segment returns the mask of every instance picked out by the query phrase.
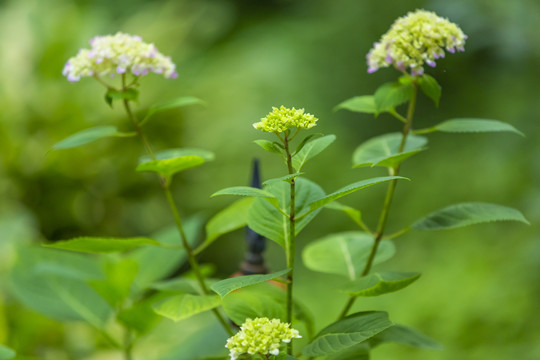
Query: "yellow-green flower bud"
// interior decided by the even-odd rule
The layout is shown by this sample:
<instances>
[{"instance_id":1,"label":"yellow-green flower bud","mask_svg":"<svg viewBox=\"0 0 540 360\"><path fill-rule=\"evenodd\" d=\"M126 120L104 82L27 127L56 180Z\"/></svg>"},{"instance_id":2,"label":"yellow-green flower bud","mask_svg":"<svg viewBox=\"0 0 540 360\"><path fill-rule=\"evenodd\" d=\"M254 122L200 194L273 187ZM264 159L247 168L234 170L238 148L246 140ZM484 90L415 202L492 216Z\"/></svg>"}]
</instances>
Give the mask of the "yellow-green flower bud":
<instances>
[{"instance_id":1,"label":"yellow-green flower bud","mask_svg":"<svg viewBox=\"0 0 540 360\"><path fill-rule=\"evenodd\" d=\"M439 17L433 12L422 10L417 10L413 12L409 12L406 16L398 18L393 24L388 32L384 34L379 42L374 44L367 56L368 72L372 73L383 67L393 66L400 71L405 71L409 68L412 75L420 75L424 73L424 64L435 67L435 60L445 56L444 48L451 53L458 51L464 51L464 45L467 37L457 25L444 18Z\"/></svg>"},{"instance_id":2,"label":"yellow-green flower bud","mask_svg":"<svg viewBox=\"0 0 540 360\"><path fill-rule=\"evenodd\" d=\"M297 330L290 328L290 324L281 322L279 319L271 319L265 318L246 319L239 332L227 340L227 343L225 347L229 349L231 360L237 359L240 355L247 354L251 355L258 354L265 356L268 355L278 355L280 351L281 343L288 343L294 338L301 338Z\"/></svg>"},{"instance_id":3,"label":"yellow-green flower bud","mask_svg":"<svg viewBox=\"0 0 540 360\"><path fill-rule=\"evenodd\" d=\"M316 125L317 120L312 114L305 113L304 109L295 109L294 107L291 109L282 106L279 109L273 106L273 110L266 117L262 118L260 122L253 124L254 128L260 130L268 132L279 133L283 132L293 127L300 129L308 129Z\"/></svg>"}]
</instances>

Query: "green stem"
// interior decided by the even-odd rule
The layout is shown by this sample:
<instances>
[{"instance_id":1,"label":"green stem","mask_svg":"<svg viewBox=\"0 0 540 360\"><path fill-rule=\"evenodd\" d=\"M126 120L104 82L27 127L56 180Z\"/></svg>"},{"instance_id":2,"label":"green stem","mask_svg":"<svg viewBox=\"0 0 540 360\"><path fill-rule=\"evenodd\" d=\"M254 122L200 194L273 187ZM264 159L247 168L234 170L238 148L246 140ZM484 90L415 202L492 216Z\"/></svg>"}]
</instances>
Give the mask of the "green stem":
<instances>
[{"instance_id":1,"label":"green stem","mask_svg":"<svg viewBox=\"0 0 540 360\"><path fill-rule=\"evenodd\" d=\"M132 344L131 337L131 332L130 330L126 328L125 330L124 345L124 356L125 360L131 360L133 359L132 354L133 342Z\"/></svg>"},{"instance_id":2,"label":"green stem","mask_svg":"<svg viewBox=\"0 0 540 360\"><path fill-rule=\"evenodd\" d=\"M361 275L364 276L368 275L372 267L374 259L378 249L379 244L383 237L388 218L390 208L394 195L397 183L397 179L395 179L390 181L385 198L375 235L374 242L367 261ZM402 138L398 151L400 154L404 150L409 132L410 132L415 109L418 90L417 80L415 79L413 83L414 87L414 92L409 104L406 121L402 131ZM340 318L344 318L356 300L356 296L351 296L345 307L340 315ZM393 171L393 175L398 176L400 171L400 165L397 165Z\"/></svg>"},{"instance_id":3,"label":"green stem","mask_svg":"<svg viewBox=\"0 0 540 360\"><path fill-rule=\"evenodd\" d=\"M295 179L291 179L290 186L290 209L288 217L289 217L289 238L286 244L287 263L287 267L292 270L288 273L286 308L287 308L287 316L286 321L292 325L293 301L293 277L295 258L295 183ZM289 147L289 139L285 133L284 142L285 151L287 156L287 165L289 174L293 174L294 170L292 164L292 158ZM292 342L287 344L287 353L291 356L293 351Z\"/></svg>"},{"instance_id":4,"label":"green stem","mask_svg":"<svg viewBox=\"0 0 540 360\"><path fill-rule=\"evenodd\" d=\"M177 227L179 233L182 241L183 247L186 252L188 259L188 261L195 275L204 294L209 296L210 292L206 285L198 263L192 249L189 244L186 237L181 218L171 192L167 180L162 176L160 176L160 181L163 188ZM155 161L156 156L137 119L131 110L128 99L124 99L123 101L126 112L133 124L137 133L143 144L149 156ZM229 335L232 336L233 332L232 328L217 309L212 309L213 313ZM123 76L123 84L125 80Z\"/></svg>"}]
</instances>

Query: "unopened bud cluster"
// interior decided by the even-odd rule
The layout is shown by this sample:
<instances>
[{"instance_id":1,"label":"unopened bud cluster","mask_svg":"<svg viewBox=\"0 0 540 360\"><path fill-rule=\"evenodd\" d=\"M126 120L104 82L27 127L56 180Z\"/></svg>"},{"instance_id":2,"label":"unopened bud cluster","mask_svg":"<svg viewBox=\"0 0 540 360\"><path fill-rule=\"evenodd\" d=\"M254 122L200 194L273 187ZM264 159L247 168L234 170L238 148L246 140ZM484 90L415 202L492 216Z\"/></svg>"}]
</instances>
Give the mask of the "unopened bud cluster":
<instances>
[{"instance_id":1,"label":"unopened bud cluster","mask_svg":"<svg viewBox=\"0 0 540 360\"><path fill-rule=\"evenodd\" d=\"M245 354L252 355L259 354L264 356L269 355L279 355L281 343L288 343L295 338L301 338L297 330L290 328L290 324L281 322L279 319L270 319L263 317L264 318L247 319L241 327L240 331L232 337L227 340L226 348L229 348L231 360L235 360L241 355Z\"/></svg>"},{"instance_id":2,"label":"unopened bud cluster","mask_svg":"<svg viewBox=\"0 0 540 360\"><path fill-rule=\"evenodd\" d=\"M305 113L304 109L295 109L294 107L291 109L281 106L279 109L273 106L273 110L266 117L262 118L260 122L253 124L254 128L260 130L268 132L279 133L283 132L291 128L295 127L299 129L308 129L316 125L317 120L312 114Z\"/></svg>"}]
</instances>

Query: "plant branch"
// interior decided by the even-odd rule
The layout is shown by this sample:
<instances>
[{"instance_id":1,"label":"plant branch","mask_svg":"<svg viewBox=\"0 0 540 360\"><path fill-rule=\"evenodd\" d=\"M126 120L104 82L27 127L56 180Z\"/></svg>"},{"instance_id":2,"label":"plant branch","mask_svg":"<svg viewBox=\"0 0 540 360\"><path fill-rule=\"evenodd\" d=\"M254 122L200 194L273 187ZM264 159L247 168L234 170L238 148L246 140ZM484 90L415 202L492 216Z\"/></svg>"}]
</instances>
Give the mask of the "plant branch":
<instances>
[{"instance_id":1,"label":"plant branch","mask_svg":"<svg viewBox=\"0 0 540 360\"><path fill-rule=\"evenodd\" d=\"M374 242L367 261L361 275L364 276L368 275L371 269L381 240L382 240L387 222L390 209L398 179L395 179L390 181L385 198L379 219L377 228L374 239ZM399 153L403 152L412 124L416 104L416 100L418 92L418 84L416 79L413 79L414 92L409 104L406 121L402 131L402 139L398 151ZM354 303L356 298L355 296L351 296L345 307L340 315L340 318L344 318ZM398 176L400 171L400 166L399 164L394 168L393 175Z\"/></svg>"},{"instance_id":2,"label":"plant branch","mask_svg":"<svg viewBox=\"0 0 540 360\"><path fill-rule=\"evenodd\" d=\"M160 176L160 181L176 224L179 234L181 238L183 247L186 252L188 259L188 261L205 295L209 295L210 292L206 285L198 263L192 249L189 244L185 233L180 215L169 187L169 184L163 176ZM156 160L156 156L137 119L131 110L128 99L124 99L123 101L126 112L133 124L137 133L143 144L149 156L154 160ZM233 332L232 328L217 309L211 309L228 334L232 336ZM125 91L125 78L123 75L122 80Z\"/></svg>"},{"instance_id":3,"label":"plant branch","mask_svg":"<svg viewBox=\"0 0 540 360\"><path fill-rule=\"evenodd\" d=\"M290 210L288 215L289 221L289 237L286 243L287 267L291 269L287 276L288 281L287 284L287 299L286 303L287 311L287 317L286 321L292 325L293 295L293 277L295 257L295 221L296 223L295 214L295 179L293 178L290 183ZM292 164L292 156L289 147L289 140L286 133L283 141L287 158L287 165L289 174L293 174L294 170ZM291 356L293 351L292 342L287 344L287 353Z\"/></svg>"}]
</instances>

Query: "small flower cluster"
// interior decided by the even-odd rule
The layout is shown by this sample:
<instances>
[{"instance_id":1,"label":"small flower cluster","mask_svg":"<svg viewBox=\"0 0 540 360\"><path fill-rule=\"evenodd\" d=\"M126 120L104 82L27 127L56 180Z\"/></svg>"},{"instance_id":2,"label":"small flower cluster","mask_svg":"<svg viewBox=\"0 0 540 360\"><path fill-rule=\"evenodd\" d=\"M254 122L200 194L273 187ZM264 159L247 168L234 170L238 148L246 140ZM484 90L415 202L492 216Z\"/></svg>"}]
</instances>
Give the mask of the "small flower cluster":
<instances>
[{"instance_id":1,"label":"small flower cluster","mask_svg":"<svg viewBox=\"0 0 540 360\"><path fill-rule=\"evenodd\" d=\"M97 36L90 40L91 49L81 49L77 55L69 59L64 68L63 75L67 77L69 81L79 81L81 77L98 76L109 76L114 77L115 74L123 74L129 72L136 76L142 76L151 72L159 74L163 74L165 78L176 78L175 65L170 58L160 53L154 45L143 42L140 36L133 36L119 32L115 35Z\"/></svg>"},{"instance_id":2,"label":"small flower cluster","mask_svg":"<svg viewBox=\"0 0 540 360\"><path fill-rule=\"evenodd\" d=\"M413 75L420 75L424 73L423 64L435 67L435 60L445 56L444 48L451 53L458 51L464 51L464 45L467 37L457 25L444 18L439 17L433 12L422 10L416 10L396 20L387 33L382 36L380 42L376 43L367 56L368 72L372 73L383 67L393 66L400 71L405 71L408 67Z\"/></svg>"},{"instance_id":3,"label":"small flower cluster","mask_svg":"<svg viewBox=\"0 0 540 360\"><path fill-rule=\"evenodd\" d=\"M269 354L274 355L278 355L281 342L288 343L294 338L301 338L297 330L290 328L290 324L286 323L282 323L279 319L271 319L265 318L246 319L239 332L227 340L226 348L230 349L230 354L231 360L237 359L239 355L246 354L252 355L259 354L265 356Z\"/></svg>"},{"instance_id":4,"label":"small flower cluster","mask_svg":"<svg viewBox=\"0 0 540 360\"><path fill-rule=\"evenodd\" d=\"M262 118L260 122L253 124L254 128L260 130L268 132L279 133L283 132L293 127L300 129L309 129L316 125L317 119L312 115L304 112L304 109L297 109L293 108L291 109L281 106L279 109L273 106L273 110L266 117Z\"/></svg>"}]
</instances>

